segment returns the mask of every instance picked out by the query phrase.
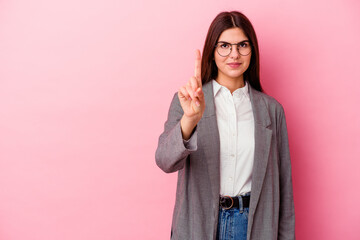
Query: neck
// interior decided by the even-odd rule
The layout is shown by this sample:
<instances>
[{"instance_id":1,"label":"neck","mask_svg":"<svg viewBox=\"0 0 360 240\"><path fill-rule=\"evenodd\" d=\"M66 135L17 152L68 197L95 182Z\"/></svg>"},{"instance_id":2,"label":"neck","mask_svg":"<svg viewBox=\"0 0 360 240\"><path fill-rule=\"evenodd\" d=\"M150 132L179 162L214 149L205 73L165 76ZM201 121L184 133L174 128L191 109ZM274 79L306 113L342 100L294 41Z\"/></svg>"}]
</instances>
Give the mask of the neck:
<instances>
[{"instance_id":1,"label":"neck","mask_svg":"<svg viewBox=\"0 0 360 240\"><path fill-rule=\"evenodd\" d=\"M223 75L219 73L217 79L216 77L216 81L221 85L224 86L228 89L229 89L232 94L236 89L244 87L245 85L243 77L243 75L237 78L233 78L226 76Z\"/></svg>"}]
</instances>

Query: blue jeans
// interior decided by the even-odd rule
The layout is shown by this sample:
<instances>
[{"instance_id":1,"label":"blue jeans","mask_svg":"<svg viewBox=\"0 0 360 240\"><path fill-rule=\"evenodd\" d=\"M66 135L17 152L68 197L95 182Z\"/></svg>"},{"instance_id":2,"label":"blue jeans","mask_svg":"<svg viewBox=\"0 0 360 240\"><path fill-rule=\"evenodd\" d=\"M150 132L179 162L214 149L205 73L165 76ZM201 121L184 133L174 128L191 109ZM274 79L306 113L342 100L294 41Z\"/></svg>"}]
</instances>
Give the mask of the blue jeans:
<instances>
[{"instance_id":1,"label":"blue jeans","mask_svg":"<svg viewBox=\"0 0 360 240\"><path fill-rule=\"evenodd\" d=\"M246 240L247 234L248 218L249 208L243 208L241 196L238 196L239 200L239 208L235 208L226 210L221 207L219 209L219 219L216 240ZM249 193L244 195L250 195Z\"/></svg>"}]
</instances>

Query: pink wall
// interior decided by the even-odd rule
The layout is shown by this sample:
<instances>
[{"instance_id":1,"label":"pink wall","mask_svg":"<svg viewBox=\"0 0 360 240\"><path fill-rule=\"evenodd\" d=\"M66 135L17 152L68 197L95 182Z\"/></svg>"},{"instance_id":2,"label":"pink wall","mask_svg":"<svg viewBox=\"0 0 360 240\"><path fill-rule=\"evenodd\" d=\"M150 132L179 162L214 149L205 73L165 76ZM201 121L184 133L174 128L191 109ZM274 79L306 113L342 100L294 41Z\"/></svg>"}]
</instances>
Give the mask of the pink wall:
<instances>
[{"instance_id":1,"label":"pink wall","mask_svg":"<svg viewBox=\"0 0 360 240\"><path fill-rule=\"evenodd\" d=\"M360 91L359 57L360 51L360 3L355 0L315 1L311 0L197 1L123 1L113 0L12 1L0 1L0 240L68 240L169 239L172 212L175 195L176 174L165 174L155 165L154 154L173 93L193 74L194 49L202 47L208 26L217 13L223 10L241 10L250 18L257 32L261 50L262 82L267 93L278 99L285 107L288 124L293 170L297 233L297 239L304 240L355 240L360 239L360 190L360 115L359 111Z\"/></svg>"}]
</instances>

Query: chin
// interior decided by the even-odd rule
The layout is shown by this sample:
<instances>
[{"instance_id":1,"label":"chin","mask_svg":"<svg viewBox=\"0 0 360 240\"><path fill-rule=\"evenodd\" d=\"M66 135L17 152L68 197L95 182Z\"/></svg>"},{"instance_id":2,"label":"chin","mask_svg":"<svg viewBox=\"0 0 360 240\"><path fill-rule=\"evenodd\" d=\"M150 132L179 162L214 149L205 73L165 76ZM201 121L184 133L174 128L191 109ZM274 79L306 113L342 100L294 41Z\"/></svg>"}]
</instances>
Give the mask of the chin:
<instances>
[{"instance_id":1,"label":"chin","mask_svg":"<svg viewBox=\"0 0 360 240\"><path fill-rule=\"evenodd\" d=\"M231 70L221 71L223 75L224 75L228 78L237 79L241 77L244 73L243 69L239 69L235 70Z\"/></svg>"},{"instance_id":2,"label":"chin","mask_svg":"<svg viewBox=\"0 0 360 240\"><path fill-rule=\"evenodd\" d=\"M227 74L228 77L233 78L238 78L242 76L244 74L242 73L233 74L235 73L231 74Z\"/></svg>"}]
</instances>

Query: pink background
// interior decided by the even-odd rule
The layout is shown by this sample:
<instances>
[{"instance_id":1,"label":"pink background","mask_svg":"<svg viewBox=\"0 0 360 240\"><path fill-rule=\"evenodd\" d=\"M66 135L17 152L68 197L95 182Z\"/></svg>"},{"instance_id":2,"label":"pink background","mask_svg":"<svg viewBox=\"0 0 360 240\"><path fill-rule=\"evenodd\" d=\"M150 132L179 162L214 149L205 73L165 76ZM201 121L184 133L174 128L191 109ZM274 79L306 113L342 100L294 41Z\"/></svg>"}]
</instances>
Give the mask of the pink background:
<instances>
[{"instance_id":1,"label":"pink background","mask_svg":"<svg viewBox=\"0 0 360 240\"><path fill-rule=\"evenodd\" d=\"M193 75L194 50L202 47L208 27L218 12L225 10L238 10L244 12L251 20L257 32L261 53L261 76L264 89L282 103L286 111L292 160L297 232L297 239L360 240L360 173L360 115L359 111L360 95L359 57L360 51L360 5L358 0L309 0L195 1L191 0L131 1L106 0L10 1L2 0L0 4L0 240L62 240L169 239L172 213L174 203L177 174L165 174L155 164L154 154L173 94Z\"/></svg>"}]
</instances>

